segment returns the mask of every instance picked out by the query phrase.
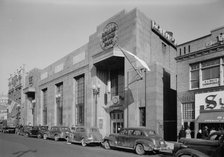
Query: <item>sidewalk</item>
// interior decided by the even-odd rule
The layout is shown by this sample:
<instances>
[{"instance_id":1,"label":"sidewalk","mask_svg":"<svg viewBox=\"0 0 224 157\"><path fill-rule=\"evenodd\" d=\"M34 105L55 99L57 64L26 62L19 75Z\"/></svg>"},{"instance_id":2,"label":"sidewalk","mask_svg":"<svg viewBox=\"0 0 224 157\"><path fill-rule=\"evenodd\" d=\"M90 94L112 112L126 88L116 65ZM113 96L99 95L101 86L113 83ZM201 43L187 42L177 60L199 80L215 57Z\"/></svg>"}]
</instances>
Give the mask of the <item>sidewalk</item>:
<instances>
[{"instance_id":1,"label":"sidewalk","mask_svg":"<svg viewBox=\"0 0 224 157\"><path fill-rule=\"evenodd\" d=\"M3 157L34 157L36 156L32 153L36 151L34 150L32 150L27 147L24 145L18 143L14 143L0 139L0 156Z\"/></svg>"}]
</instances>

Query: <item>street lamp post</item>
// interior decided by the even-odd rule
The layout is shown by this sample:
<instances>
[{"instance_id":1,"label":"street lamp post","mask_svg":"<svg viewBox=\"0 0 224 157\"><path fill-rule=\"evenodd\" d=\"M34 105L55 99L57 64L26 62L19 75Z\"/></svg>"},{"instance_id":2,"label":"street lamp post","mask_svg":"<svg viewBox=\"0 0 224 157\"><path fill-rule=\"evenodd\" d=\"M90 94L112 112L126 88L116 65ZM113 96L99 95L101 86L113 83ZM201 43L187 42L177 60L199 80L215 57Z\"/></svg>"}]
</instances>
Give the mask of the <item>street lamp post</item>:
<instances>
[{"instance_id":1,"label":"street lamp post","mask_svg":"<svg viewBox=\"0 0 224 157\"><path fill-rule=\"evenodd\" d=\"M100 93L100 86L98 83L96 87L96 85L93 85L92 90L93 90L93 94L95 97L95 102L94 106L95 104L95 110L94 108L95 114L94 112L95 118L95 127L97 127L97 107L98 101L97 103L97 98Z\"/></svg>"}]
</instances>

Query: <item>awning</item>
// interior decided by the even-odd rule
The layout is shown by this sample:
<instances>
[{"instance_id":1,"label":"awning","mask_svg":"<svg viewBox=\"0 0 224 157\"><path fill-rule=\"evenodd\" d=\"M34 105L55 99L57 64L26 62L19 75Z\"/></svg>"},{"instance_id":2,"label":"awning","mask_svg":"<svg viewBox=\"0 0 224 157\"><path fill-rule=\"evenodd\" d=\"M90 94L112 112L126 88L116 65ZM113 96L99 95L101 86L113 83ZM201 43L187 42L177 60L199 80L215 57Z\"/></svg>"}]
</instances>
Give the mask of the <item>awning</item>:
<instances>
[{"instance_id":1,"label":"awning","mask_svg":"<svg viewBox=\"0 0 224 157\"><path fill-rule=\"evenodd\" d=\"M212 112L204 112L200 113L200 114L197 120L195 121L198 123L224 123L224 110L220 111Z\"/></svg>"}]
</instances>

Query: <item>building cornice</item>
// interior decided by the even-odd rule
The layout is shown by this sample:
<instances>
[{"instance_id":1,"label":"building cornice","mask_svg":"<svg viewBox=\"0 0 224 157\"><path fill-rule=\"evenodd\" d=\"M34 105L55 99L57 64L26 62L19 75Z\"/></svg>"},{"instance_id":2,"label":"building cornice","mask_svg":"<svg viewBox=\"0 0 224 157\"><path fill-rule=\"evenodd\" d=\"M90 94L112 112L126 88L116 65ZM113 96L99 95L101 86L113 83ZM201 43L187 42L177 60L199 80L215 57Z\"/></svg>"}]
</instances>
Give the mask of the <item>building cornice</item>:
<instances>
[{"instance_id":1,"label":"building cornice","mask_svg":"<svg viewBox=\"0 0 224 157\"><path fill-rule=\"evenodd\" d=\"M206 55L213 54L211 53L216 53L222 51L224 51L224 44L217 44L219 45L215 45L211 47L210 47L200 50L196 51L183 55L179 56L175 58L177 62L179 62L183 61L188 60L199 57Z\"/></svg>"}]
</instances>

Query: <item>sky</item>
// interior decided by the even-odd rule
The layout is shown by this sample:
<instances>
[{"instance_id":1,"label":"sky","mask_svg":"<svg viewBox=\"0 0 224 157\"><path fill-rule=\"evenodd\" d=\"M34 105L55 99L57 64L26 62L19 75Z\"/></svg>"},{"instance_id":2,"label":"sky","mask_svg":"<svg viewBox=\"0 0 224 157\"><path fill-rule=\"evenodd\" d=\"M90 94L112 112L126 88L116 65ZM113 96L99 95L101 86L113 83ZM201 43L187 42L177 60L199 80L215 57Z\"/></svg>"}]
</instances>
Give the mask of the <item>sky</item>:
<instances>
[{"instance_id":1,"label":"sky","mask_svg":"<svg viewBox=\"0 0 224 157\"><path fill-rule=\"evenodd\" d=\"M0 0L0 94L8 94L8 79L10 75L15 73L17 69L24 65L27 71L36 68L42 69L53 63L71 52L88 43L89 36L96 31L96 27L112 16L123 10L130 11L136 7L149 18L155 20L161 27L174 33L174 37L178 44L185 42L210 34L210 31L219 27L224 26L224 0Z\"/></svg>"}]
</instances>

